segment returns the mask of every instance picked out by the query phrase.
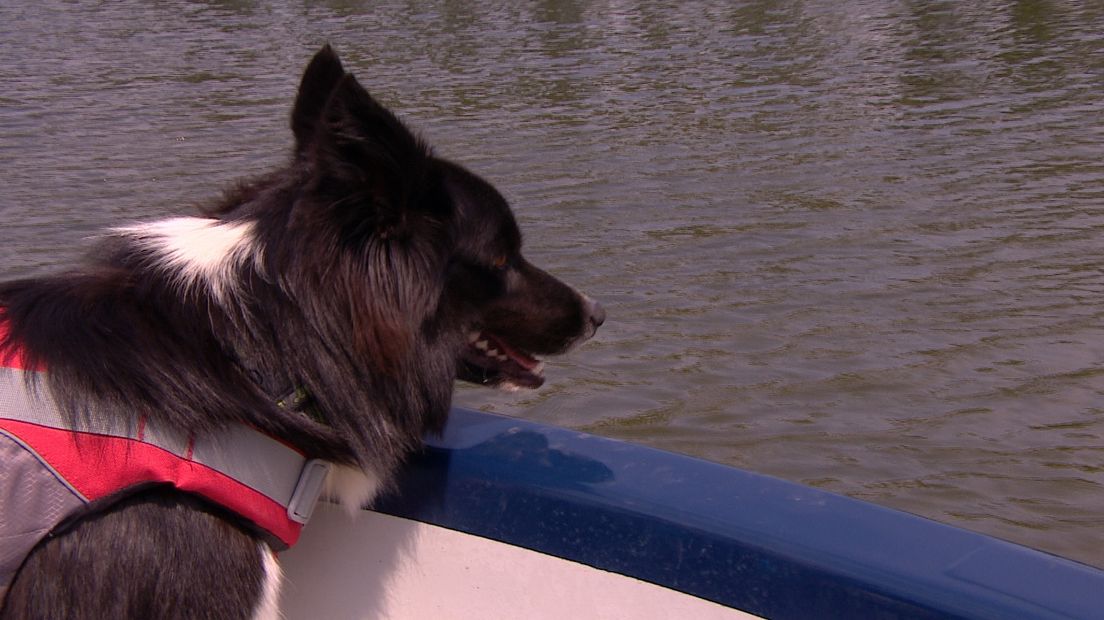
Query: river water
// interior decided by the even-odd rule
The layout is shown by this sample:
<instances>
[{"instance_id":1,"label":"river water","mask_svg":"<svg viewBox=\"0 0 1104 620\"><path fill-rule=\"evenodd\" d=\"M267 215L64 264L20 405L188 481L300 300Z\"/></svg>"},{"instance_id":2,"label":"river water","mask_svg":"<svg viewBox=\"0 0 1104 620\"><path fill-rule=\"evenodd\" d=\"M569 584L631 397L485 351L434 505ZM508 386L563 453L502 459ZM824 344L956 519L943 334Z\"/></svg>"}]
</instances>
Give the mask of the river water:
<instances>
[{"instance_id":1,"label":"river water","mask_svg":"<svg viewBox=\"0 0 1104 620\"><path fill-rule=\"evenodd\" d=\"M457 403L689 453L888 505L1104 566L1104 4L1090 0L934 2L847 0L736 2L325 2L255 1L198 2L8 0L0 5L0 206L6 234L0 249L0 277L42 273L74 259L97 229L127 221L167 215L209 200L234 179L280 163L291 143L286 120L298 75L315 48L331 41L363 82L439 149L495 182L516 207L530 258L604 302L610 317L595 341L549 366L546 388L516 395L462 387Z\"/></svg>"}]
</instances>

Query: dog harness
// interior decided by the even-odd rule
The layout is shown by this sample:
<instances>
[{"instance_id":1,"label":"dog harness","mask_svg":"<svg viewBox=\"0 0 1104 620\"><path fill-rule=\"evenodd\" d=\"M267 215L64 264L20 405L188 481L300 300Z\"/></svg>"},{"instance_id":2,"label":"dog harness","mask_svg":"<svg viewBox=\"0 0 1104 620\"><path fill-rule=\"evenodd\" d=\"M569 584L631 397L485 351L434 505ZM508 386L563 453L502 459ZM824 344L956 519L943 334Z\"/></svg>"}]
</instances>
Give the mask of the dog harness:
<instances>
[{"instance_id":1,"label":"dog harness","mask_svg":"<svg viewBox=\"0 0 1104 620\"><path fill-rule=\"evenodd\" d=\"M28 368L20 351L0 358L0 604L21 563L39 541L68 527L76 521L142 489L163 484L200 496L241 516L277 551L293 546L315 506L330 464L305 457L293 448L246 426L234 427L215 436L189 437L139 422L131 428L94 410L75 425L66 419L44 385L43 368ZM6 337L6 326L0 322L0 341Z\"/></svg>"}]
</instances>

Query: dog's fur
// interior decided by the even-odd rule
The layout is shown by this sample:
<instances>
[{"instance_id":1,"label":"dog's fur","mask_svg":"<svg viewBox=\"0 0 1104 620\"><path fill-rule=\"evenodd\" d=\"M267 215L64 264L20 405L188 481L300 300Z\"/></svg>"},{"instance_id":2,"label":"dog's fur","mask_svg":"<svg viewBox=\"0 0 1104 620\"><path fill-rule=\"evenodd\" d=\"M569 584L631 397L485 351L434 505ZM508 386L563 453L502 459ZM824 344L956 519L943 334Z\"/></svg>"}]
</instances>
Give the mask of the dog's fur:
<instances>
[{"instance_id":1,"label":"dog's fur","mask_svg":"<svg viewBox=\"0 0 1104 620\"><path fill-rule=\"evenodd\" d=\"M460 166L440 158L362 88L327 45L313 59L305 72L291 116L295 147L286 167L242 184L202 217L182 217L110 230L81 269L55 277L0 284L0 319L10 327L0 355L21 348L29 365L45 367L44 381L66 414L77 419L91 410L110 411L132 422L141 417L192 434L216 433L232 424L248 424L315 457L339 464L334 492L354 507L371 498L425 434L443 429L455 378L496 386L536 387L543 381L536 354L559 354L593 335L605 314L598 305L524 260L520 233L506 201L491 185ZM279 573L271 551L232 515L189 495L161 487L121 501L36 546L13 583L0 618L243 618L276 616ZM304 389L312 398L309 416L276 406L275 400L292 386Z\"/></svg>"}]
</instances>

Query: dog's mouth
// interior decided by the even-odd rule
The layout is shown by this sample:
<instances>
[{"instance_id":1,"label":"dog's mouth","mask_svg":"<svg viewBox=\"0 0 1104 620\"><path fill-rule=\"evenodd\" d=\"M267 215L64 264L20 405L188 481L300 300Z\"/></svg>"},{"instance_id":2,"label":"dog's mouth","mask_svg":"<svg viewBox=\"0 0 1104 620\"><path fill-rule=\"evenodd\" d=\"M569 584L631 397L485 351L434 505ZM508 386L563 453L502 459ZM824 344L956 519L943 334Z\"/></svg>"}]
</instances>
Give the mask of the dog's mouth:
<instances>
[{"instance_id":1,"label":"dog's mouth","mask_svg":"<svg viewBox=\"0 0 1104 620\"><path fill-rule=\"evenodd\" d=\"M502 338L484 331L479 331L468 334L468 342L461 356L459 378L468 381L492 387L511 388L538 388L544 383L543 371L544 363L531 355L505 342Z\"/></svg>"}]
</instances>

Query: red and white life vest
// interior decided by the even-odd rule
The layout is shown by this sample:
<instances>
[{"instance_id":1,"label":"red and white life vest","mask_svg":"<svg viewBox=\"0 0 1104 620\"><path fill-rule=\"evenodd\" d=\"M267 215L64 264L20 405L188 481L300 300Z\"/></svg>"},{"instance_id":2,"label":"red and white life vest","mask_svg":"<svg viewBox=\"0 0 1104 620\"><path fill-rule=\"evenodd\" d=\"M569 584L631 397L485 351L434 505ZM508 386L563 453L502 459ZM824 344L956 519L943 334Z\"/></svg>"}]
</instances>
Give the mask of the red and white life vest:
<instances>
[{"instance_id":1,"label":"red and white life vest","mask_svg":"<svg viewBox=\"0 0 1104 620\"><path fill-rule=\"evenodd\" d=\"M67 422L47 390L43 375L44 368L27 368L22 354L14 353L0 359L0 604L14 575L35 545L51 532L101 505L154 484L167 484L202 497L243 517L278 551L294 544L314 507L328 471L329 463L307 458L293 448L246 426L231 428L215 436L189 437L140 423L129 426L95 412L75 427ZM0 324L0 340L6 335L6 325Z\"/></svg>"}]
</instances>

